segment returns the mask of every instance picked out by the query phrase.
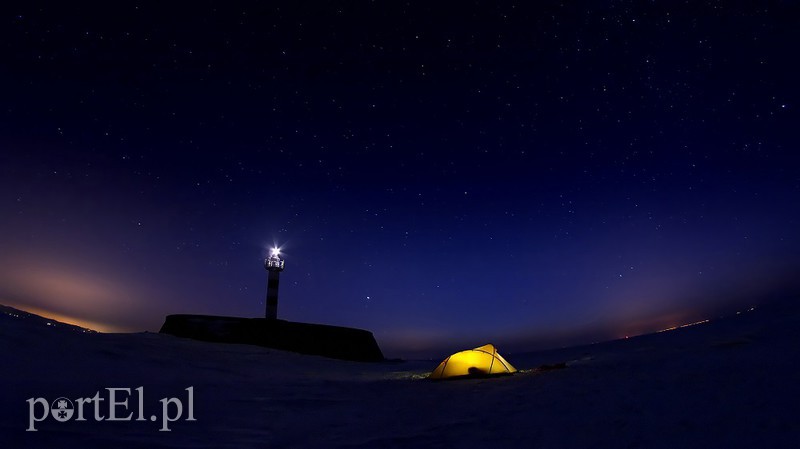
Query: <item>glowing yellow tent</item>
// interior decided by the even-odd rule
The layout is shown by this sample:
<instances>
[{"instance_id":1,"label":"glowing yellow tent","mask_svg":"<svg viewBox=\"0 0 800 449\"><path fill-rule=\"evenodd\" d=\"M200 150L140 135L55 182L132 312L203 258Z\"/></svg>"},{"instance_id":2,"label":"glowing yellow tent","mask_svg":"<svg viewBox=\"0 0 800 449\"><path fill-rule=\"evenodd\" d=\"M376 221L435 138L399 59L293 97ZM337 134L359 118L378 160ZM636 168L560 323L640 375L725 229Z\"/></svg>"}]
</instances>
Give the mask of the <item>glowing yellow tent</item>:
<instances>
[{"instance_id":1,"label":"glowing yellow tent","mask_svg":"<svg viewBox=\"0 0 800 449\"><path fill-rule=\"evenodd\" d=\"M429 378L435 380L459 377L480 377L492 375L507 374L515 373L517 370L500 355L492 344L489 344L470 350L463 351L453 354L440 363L438 367L430 374Z\"/></svg>"}]
</instances>

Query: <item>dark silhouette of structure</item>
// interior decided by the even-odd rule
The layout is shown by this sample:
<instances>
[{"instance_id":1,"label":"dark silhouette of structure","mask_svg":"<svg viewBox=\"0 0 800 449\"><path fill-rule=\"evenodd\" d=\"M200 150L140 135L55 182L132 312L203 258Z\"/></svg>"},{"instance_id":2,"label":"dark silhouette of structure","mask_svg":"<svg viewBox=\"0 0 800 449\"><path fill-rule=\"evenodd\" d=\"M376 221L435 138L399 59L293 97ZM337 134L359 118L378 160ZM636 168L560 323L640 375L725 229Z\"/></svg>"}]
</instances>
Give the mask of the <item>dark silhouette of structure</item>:
<instances>
[{"instance_id":1,"label":"dark silhouette of structure","mask_svg":"<svg viewBox=\"0 0 800 449\"><path fill-rule=\"evenodd\" d=\"M276 247L271 249L270 257L264 260L265 269L268 271L268 276L265 319L277 320L278 291L279 285L280 274L284 269L284 261L280 256L280 249Z\"/></svg>"},{"instance_id":2,"label":"dark silhouette of structure","mask_svg":"<svg viewBox=\"0 0 800 449\"><path fill-rule=\"evenodd\" d=\"M326 325L285 321L277 318L278 290L280 273L284 270L284 261L280 256L280 250L274 247L264 263L268 276L265 318L251 318L180 314L167 316L160 333L212 342L250 344L283 350L347 360L371 362L385 361L383 355L372 333L366 330Z\"/></svg>"},{"instance_id":3,"label":"dark silhouette of structure","mask_svg":"<svg viewBox=\"0 0 800 449\"><path fill-rule=\"evenodd\" d=\"M162 333L205 341L227 343L250 344L271 348L346 360L369 362L385 361L383 355L372 333L367 330L317 324L293 322L278 319L248 318L204 315L168 315L160 331Z\"/></svg>"}]
</instances>

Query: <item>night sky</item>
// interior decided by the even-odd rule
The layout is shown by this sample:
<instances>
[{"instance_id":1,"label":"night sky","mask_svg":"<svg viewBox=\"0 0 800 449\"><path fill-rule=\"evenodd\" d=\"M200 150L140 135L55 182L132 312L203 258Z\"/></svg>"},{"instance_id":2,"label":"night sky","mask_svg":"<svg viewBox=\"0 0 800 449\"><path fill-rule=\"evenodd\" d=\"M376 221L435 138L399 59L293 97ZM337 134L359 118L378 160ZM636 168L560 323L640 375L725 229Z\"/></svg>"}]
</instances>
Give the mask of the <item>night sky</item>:
<instances>
[{"instance_id":1,"label":"night sky","mask_svg":"<svg viewBox=\"0 0 800 449\"><path fill-rule=\"evenodd\" d=\"M799 8L797 2L364 2L272 2L200 1L178 5L171 2L107 2L96 5L28 3L2 7L0 27L0 303L78 321L102 330L158 331L165 314L181 312L263 317L266 276L262 263L273 243L281 247L287 264L280 285L280 318L371 329L388 356L407 356L446 347L465 347L488 343L518 349L622 337L680 324L800 289L800 169Z\"/></svg>"}]
</instances>

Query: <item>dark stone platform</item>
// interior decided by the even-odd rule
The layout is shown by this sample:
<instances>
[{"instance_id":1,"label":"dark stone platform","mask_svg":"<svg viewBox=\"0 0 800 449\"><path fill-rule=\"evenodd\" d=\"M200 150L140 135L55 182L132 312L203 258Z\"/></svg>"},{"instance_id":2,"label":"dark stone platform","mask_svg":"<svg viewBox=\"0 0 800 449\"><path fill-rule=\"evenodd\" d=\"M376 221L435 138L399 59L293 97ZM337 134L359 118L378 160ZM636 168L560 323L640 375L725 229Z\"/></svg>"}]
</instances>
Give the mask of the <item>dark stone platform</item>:
<instances>
[{"instance_id":1,"label":"dark stone platform","mask_svg":"<svg viewBox=\"0 0 800 449\"><path fill-rule=\"evenodd\" d=\"M365 330L335 326L255 318L227 317L223 316L178 314L167 316L160 333L212 342L251 344L276 349L346 360L370 362L384 361L383 355L372 333Z\"/></svg>"}]
</instances>

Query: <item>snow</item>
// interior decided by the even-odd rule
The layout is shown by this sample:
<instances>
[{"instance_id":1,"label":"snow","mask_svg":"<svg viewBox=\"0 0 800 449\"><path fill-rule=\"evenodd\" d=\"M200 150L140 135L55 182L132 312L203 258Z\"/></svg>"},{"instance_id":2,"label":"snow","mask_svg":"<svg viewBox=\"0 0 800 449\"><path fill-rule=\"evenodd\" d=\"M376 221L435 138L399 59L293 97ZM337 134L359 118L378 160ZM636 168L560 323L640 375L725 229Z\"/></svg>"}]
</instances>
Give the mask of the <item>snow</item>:
<instances>
[{"instance_id":1,"label":"snow","mask_svg":"<svg viewBox=\"0 0 800 449\"><path fill-rule=\"evenodd\" d=\"M523 372L512 376L489 379L432 382L424 378L448 353L435 360L372 364L340 361L249 346L204 343L151 333L125 334L88 333L73 327L5 309L0 310L0 332L2 399L0 410L0 448L60 447L237 448L321 447L376 448L410 447L477 448L511 446L541 448L666 448L684 447L747 448L757 447L794 448L800 440L800 372L797 359L800 330L800 308L789 300L688 328L588 346L522 354L499 353ZM89 408L86 421L59 422L49 417L36 424L37 432L26 432L29 422L27 399L41 397L46 399L91 397L112 387L131 388L143 387L145 416L162 413L160 398L177 397L187 406L187 387L193 387L194 422L181 419L169 424L170 432L160 432L160 421L95 421ZM565 369L537 370L540 365L566 362ZM136 396L130 396L130 410L136 414Z\"/></svg>"}]
</instances>

